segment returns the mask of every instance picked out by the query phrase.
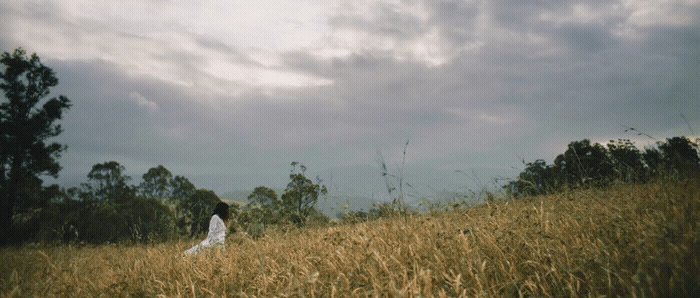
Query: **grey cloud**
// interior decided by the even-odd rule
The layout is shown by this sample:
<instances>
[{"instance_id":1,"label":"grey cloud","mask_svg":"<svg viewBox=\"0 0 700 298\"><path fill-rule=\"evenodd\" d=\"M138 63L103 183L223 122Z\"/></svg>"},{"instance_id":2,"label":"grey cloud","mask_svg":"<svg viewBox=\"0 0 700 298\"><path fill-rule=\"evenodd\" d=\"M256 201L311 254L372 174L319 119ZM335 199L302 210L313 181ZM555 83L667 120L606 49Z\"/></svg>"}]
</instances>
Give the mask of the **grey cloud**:
<instances>
[{"instance_id":1,"label":"grey cloud","mask_svg":"<svg viewBox=\"0 0 700 298\"><path fill-rule=\"evenodd\" d=\"M596 25L569 25L557 29L553 35L557 36L562 42L564 46L574 51L579 55L584 55L601 51L616 46L619 41L612 37L609 28Z\"/></svg>"},{"instance_id":2,"label":"grey cloud","mask_svg":"<svg viewBox=\"0 0 700 298\"><path fill-rule=\"evenodd\" d=\"M354 12L351 6L339 11L337 15L333 16L327 21L332 28L349 29L374 34L380 36L392 37L403 40L411 39L421 35L425 32L427 28L424 23L416 16L406 12L401 5L399 5L377 2L375 9L376 16L369 16Z\"/></svg>"},{"instance_id":3,"label":"grey cloud","mask_svg":"<svg viewBox=\"0 0 700 298\"><path fill-rule=\"evenodd\" d=\"M432 5L430 22L440 28L440 32L446 41L450 41L453 45L458 46L468 42L472 42L476 37L475 31L477 24L477 17L479 13L479 7L478 3L465 1L438 1L432 2L428 1Z\"/></svg>"},{"instance_id":4,"label":"grey cloud","mask_svg":"<svg viewBox=\"0 0 700 298\"><path fill-rule=\"evenodd\" d=\"M129 175L137 180L148 168L161 164L177 174L187 176L199 187L224 189L228 173L243 170L253 171L256 167L263 173L269 168L284 166L289 161L249 164L259 158L274 156L267 150L258 150L253 141L254 135L245 135L221 119L226 119L225 113L196 100L196 96L180 88L144 78L131 78L112 65L65 62L51 65L56 70L61 81L55 93L65 94L72 100L73 106L62 122L66 131L56 140L70 146L62 159L64 181L69 185L76 185L85 180L85 176L93 164L115 159L126 167ZM128 95L133 90L159 105L158 111L149 111L138 106ZM261 178L262 174L251 174L249 179L245 181L245 188L254 183L252 177ZM258 183L279 183L278 180L261 179Z\"/></svg>"},{"instance_id":5,"label":"grey cloud","mask_svg":"<svg viewBox=\"0 0 700 298\"><path fill-rule=\"evenodd\" d=\"M319 116L319 122L312 121L290 126L306 131L337 122L356 128L362 133L354 138L364 139L366 144L394 142L399 147L405 138L418 135L422 137L450 126L462 138L478 137L480 142L465 142L461 150L475 150L475 143L490 142L510 146L524 140L552 137L593 137L600 134L614 134L622 131L620 124L643 118L652 127L666 127L676 121L669 121L676 112L662 96L678 89L685 98L677 97L675 104L684 109L697 107L694 79L698 77L692 68L678 64L658 65L666 60L687 59L695 54L693 45L679 44L677 49L687 53L663 53L663 48L653 49L654 44L670 44L656 41L663 36L673 43L680 41L687 43L696 40L692 29L678 29L670 34L652 34L649 42L624 44L612 37L609 28L598 25L569 25L554 27L529 16L520 16L521 28L514 25L518 18L506 18L508 12L502 12L503 20L493 25L535 30L550 37L554 44L535 45L515 40L487 44L478 52L464 52L446 65L430 68L412 61L398 61L388 52L368 51L330 60L315 60L311 56L295 53L288 55L287 65L334 79L333 87L312 89L300 97L337 100L346 104L342 111L328 105L320 111L314 102L298 110L288 107L270 111L270 115L287 113L303 119L303 110L315 115L336 115L332 117ZM523 112L523 119L516 119L514 126L504 128L478 120L479 111L514 110ZM445 108L462 108L472 114L465 122L445 113ZM574 51L548 56L535 53L548 47L561 46ZM510 13L544 9L543 6L510 8ZM663 79L676 70L682 70L690 75ZM540 145L517 145L538 152ZM663 117L650 117L649 110L659 111ZM499 141L502 136L511 136L512 141ZM283 115L275 118L296 123ZM614 18L609 21L610 27L620 20ZM567 10L571 6L561 5L558 10ZM382 30L365 28L375 33ZM463 163L474 162L466 158ZM690 119L698 119L694 113ZM512 115L500 114L504 118Z\"/></svg>"},{"instance_id":6,"label":"grey cloud","mask_svg":"<svg viewBox=\"0 0 700 298\"><path fill-rule=\"evenodd\" d=\"M192 81L193 87L184 87L154 78L132 74L111 62L50 60L61 82L56 93L66 94L75 104L63 120L66 131L60 139L70 146L64 158L64 175L86 174L92 164L110 159L124 163L136 178L149 167L162 164L177 174L187 175L196 185L224 191L258 185L283 186L290 161L299 161L326 174L336 170L337 183L352 185L354 178L338 173L344 169L364 169L357 181L369 182L378 149L394 164L408 138L412 179L438 183L419 174L423 171L457 186L463 181L454 178L454 170L482 169L484 173L508 173L508 168L520 166L518 158L552 160L558 146L574 140L613 135L624 137L622 124L645 129L651 134L687 131L679 111L700 131L700 85L697 59L700 55L700 29L696 18L692 25L633 27L644 39L626 39L612 33L626 18L618 13L603 14L603 21L589 23L557 22L539 19L540 13L569 14L575 1L492 1L485 3L440 1L423 3L429 16L426 20L388 4L377 5L371 17L344 11L333 13L328 25L401 41L420 40L427 31L437 28L444 47L458 49L477 40L484 43L478 48L456 51L444 65L429 65L418 59L400 59L393 50L367 48L344 57L320 58L306 51L280 53L281 69L331 79L331 85L291 88L249 88L239 94L211 93L202 84L229 86L236 84L212 77L201 70L208 61L207 53L193 53L172 49L155 51L163 61L177 61L176 75ZM245 50L234 48L209 37L183 34L202 49L220 54L239 64L259 65ZM159 107L150 111L128 97L134 91ZM492 22L485 31L477 34L479 14L488 14ZM487 35L492 32L509 32L511 39ZM12 39L2 37L0 46Z\"/></svg>"},{"instance_id":7,"label":"grey cloud","mask_svg":"<svg viewBox=\"0 0 700 298\"><path fill-rule=\"evenodd\" d=\"M489 1L487 6L492 18L497 25L506 27L511 29L522 30L526 31L538 26L538 19L541 13L546 11L550 11L556 14L562 14L568 11L576 1L552 1L544 0L528 1L498 0L496 1Z\"/></svg>"}]
</instances>

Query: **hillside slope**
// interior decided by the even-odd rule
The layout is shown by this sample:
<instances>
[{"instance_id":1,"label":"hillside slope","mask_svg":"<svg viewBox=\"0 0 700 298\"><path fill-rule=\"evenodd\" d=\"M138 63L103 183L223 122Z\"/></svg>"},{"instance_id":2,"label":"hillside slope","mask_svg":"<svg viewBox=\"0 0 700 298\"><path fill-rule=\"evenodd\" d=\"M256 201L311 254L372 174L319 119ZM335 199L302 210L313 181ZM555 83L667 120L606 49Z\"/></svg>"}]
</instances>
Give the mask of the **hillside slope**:
<instances>
[{"instance_id":1,"label":"hillside slope","mask_svg":"<svg viewBox=\"0 0 700 298\"><path fill-rule=\"evenodd\" d=\"M618 185L605 190L585 190L508 202L499 202L476 207L426 215L419 214L339 226L281 231L253 240L243 234L229 235L225 252L212 252L184 258L179 255L196 240L136 246L76 246L5 248L0 250L0 291L5 296L85 296L126 294L139 296L176 295L305 296L320 295L334 297L378 295L439 296L502 296L506 295L559 296L606 295L687 296L698 293L700 282L700 230L697 225L700 220L700 184L696 181L633 185Z\"/></svg>"}]
</instances>

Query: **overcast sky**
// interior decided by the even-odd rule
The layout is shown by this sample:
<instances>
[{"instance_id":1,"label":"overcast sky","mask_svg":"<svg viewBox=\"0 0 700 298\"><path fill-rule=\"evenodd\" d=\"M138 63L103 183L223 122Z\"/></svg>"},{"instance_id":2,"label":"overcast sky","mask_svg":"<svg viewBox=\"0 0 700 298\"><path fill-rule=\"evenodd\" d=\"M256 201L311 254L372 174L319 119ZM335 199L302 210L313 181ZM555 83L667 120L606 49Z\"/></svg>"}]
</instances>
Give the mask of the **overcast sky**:
<instances>
[{"instance_id":1,"label":"overcast sky","mask_svg":"<svg viewBox=\"0 0 700 298\"><path fill-rule=\"evenodd\" d=\"M632 138L641 149L655 141L624 130L631 126L659 140L682 135L697 137L700 132L700 4L699 0L548 1L307 1L303 0L211 1L120 0L30 1L0 1L0 51L9 52L20 46L39 55L43 63L56 71L60 83L51 93L67 95L74 105L61 122L66 131L55 140L69 145L60 162L64 168L58 181L66 186L77 186L96 163L114 160L125 166L135 185L149 168L160 165L191 180L197 187L212 189L220 194L233 190L249 190L259 185L283 189L293 160L306 164L310 177L320 175L333 192L385 196L377 162L379 151L395 173L402 162L402 152L408 139L404 175L409 183L429 189L467 189L496 177L514 178L526 162L543 159L550 164L569 142L586 138L605 144L609 139Z\"/></svg>"}]
</instances>

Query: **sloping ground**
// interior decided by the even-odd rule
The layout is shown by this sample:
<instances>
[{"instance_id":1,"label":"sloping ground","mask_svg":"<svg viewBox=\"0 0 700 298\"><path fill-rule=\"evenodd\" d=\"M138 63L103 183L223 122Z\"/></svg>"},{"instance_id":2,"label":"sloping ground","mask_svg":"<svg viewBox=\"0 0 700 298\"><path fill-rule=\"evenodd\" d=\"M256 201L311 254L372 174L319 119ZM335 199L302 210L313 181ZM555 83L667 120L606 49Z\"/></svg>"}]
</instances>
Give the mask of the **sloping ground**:
<instances>
[{"instance_id":1,"label":"sloping ground","mask_svg":"<svg viewBox=\"0 0 700 298\"><path fill-rule=\"evenodd\" d=\"M154 295L325 296L337 297L377 295L432 296L502 296L506 295L563 296L597 295L696 296L700 291L700 230L697 225L700 218L700 189L698 181L635 185L619 185L606 190L574 191L562 194L494 204L429 215L416 215L324 228L295 230L269 235L255 241L242 234L228 236L226 252L213 252L186 258L178 255L195 242L174 242L144 246L122 246L118 245L7 248L0 250L0 291L3 296L37 296Z\"/></svg>"}]
</instances>

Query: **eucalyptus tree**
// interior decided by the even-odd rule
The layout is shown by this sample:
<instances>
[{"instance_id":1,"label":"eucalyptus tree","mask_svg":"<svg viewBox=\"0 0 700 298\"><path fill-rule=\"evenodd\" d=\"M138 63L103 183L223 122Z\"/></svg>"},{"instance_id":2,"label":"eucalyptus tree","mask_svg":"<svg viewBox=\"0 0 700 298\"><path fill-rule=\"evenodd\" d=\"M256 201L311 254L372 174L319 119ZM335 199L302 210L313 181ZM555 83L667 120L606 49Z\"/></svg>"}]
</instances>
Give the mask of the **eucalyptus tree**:
<instances>
[{"instance_id":1,"label":"eucalyptus tree","mask_svg":"<svg viewBox=\"0 0 700 298\"><path fill-rule=\"evenodd\" d=\"M41 177L45 175L56 177L61 168L58 159L67 146L57 143L46 143L48 139L58 136L63 130L60 124L56 123L71 106L69 98L62 96L49 98L50 88L59 84L54 70L42 64L36 53L28 57L23 49L18 48L11 54L6 52L1 55L0 89L5 93L0 104L0 222L1 243L7 241L18 201L34 197L41 193L42 183Z\"/></svg>"}]
</instances>

